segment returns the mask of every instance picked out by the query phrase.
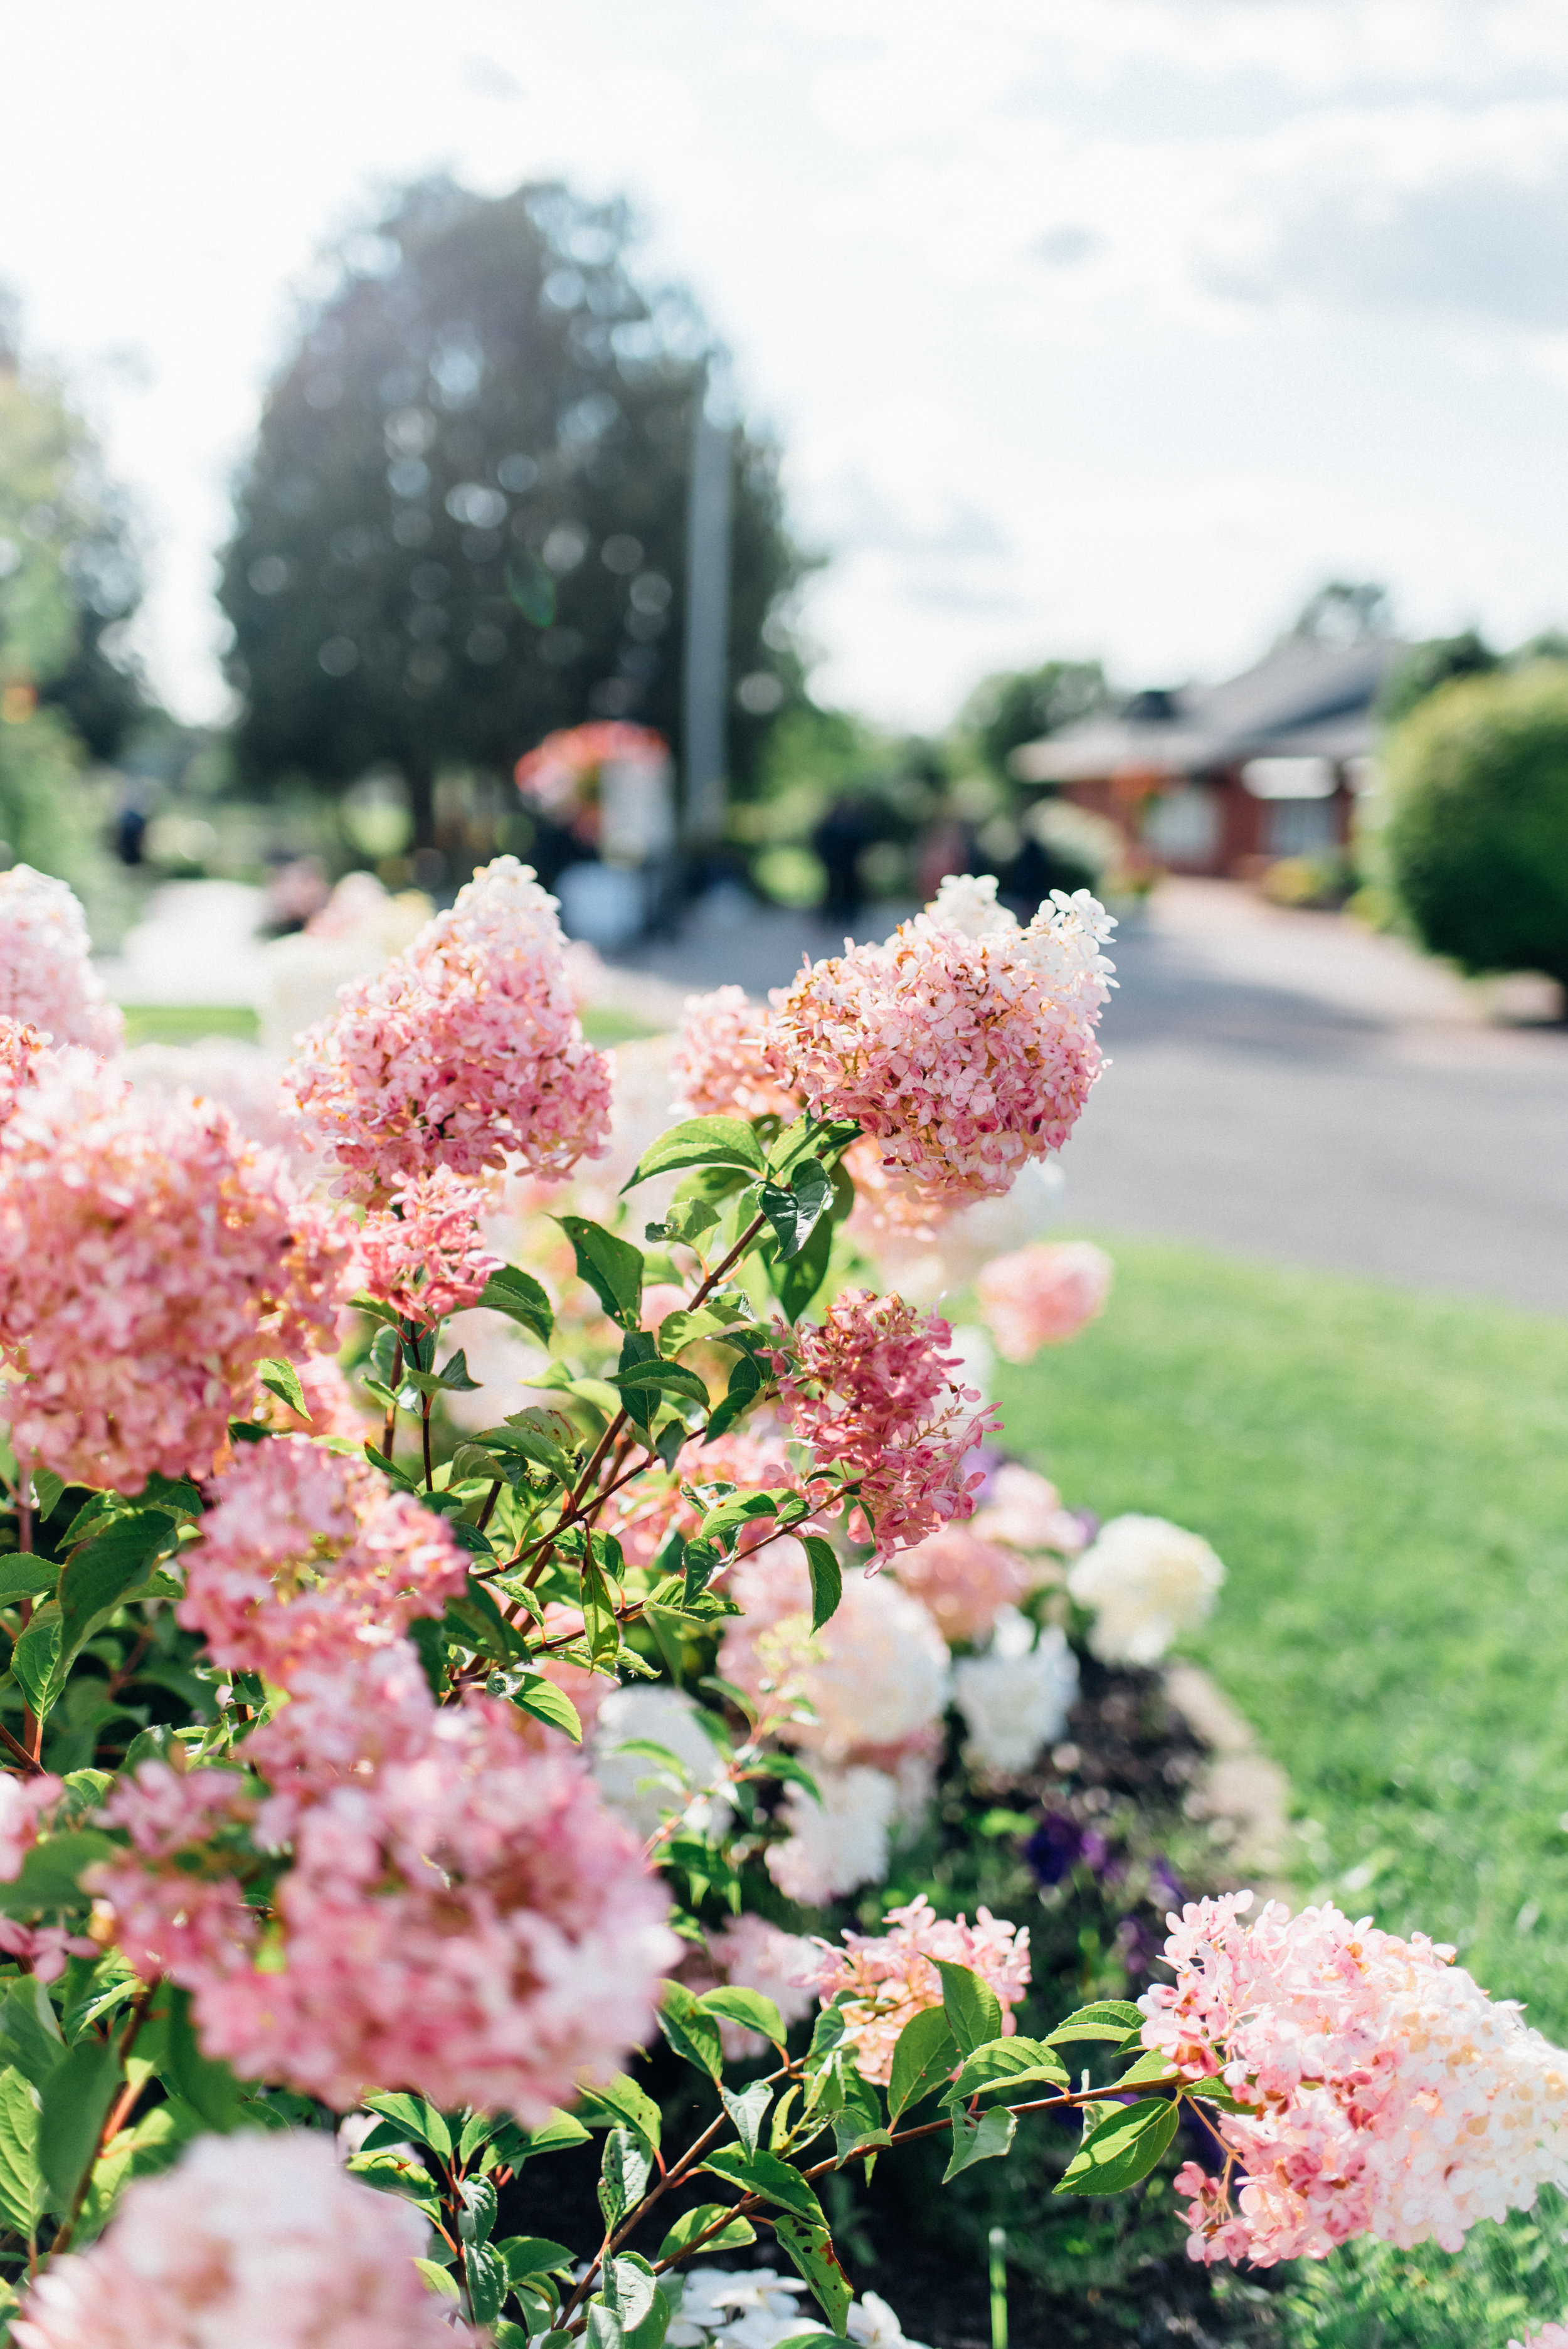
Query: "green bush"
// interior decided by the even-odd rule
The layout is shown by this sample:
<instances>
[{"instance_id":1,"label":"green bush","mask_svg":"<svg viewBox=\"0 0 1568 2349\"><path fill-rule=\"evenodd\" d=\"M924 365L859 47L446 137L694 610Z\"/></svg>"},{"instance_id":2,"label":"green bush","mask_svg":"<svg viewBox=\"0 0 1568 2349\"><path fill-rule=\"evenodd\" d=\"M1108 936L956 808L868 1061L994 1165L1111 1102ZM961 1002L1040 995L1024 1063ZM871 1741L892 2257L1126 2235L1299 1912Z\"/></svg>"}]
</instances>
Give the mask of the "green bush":
<instances>
[{"instance_id":1,"label":"green bush","mask_svg":"<svg viewBox=\"0 0 1568 2349\"><path fill-rule=\"evenodd\" d=\"M1424 945L1475 973L1532 969L1568 984L1568 664L1553 661L1511 674L1460 678L1430 694L1391 734L1386 755L1391 805L1384 841L1390 880Z\"/></svg>"},{"instance_id":2,"label":"green bush","mask_svg":"<svg viewBox=\"0 0 1568 2349\"><path fill-rule=\"evenodd\" d=\"M1542 2323L1559 2321L1568 2304L1568 2251L1564 2248L1563 2199L1549 2189L1533 2215L1515 2214L1502 2226L1486 2222L1475 2229L1460 2254L1451 2256L1429 2245L1407 2252L1367 2238L1343 2246L1324 2263L1301 2262L1290 2270L1275 2310L1282 2322L1282 2349L1499 2349Z\"/></svg>"}]
</instances>

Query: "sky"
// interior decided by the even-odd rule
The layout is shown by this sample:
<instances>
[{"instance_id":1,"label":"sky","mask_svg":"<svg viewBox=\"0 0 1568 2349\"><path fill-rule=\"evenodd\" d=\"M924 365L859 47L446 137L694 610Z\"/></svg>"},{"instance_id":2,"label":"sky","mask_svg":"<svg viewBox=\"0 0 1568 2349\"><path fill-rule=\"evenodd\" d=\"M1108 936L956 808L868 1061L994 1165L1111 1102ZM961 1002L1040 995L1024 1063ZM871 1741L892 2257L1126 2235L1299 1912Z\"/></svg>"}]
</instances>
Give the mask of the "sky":
<instances>
[{"instance_id":1,"label":"sky","mask_svg":"<svg viewBox=\"0 0 1568 2349\"><path fill-rule=\"evenodd\" d=\"M558 174L592 195L629 192L644 222L643 268L689 284L729 347L746 414L779 433L797 531L829 559L803 608L818 695L903 728L938 727L983 673L1057 656L1099 656L1127 686L1222 675L1257 654L1326 575L1381 579L1414 635L1479 624L1503 644L1568 619L1568 15L1563 0L0 0L8 96L0 154L0 278L21 297L26 344L70 369L141 514L151 585L140 639L154 682L181 717L224 710L213 581L232 476L327 245L398 182L438 167L486 192Z\"/></svg>"}]
</instances>

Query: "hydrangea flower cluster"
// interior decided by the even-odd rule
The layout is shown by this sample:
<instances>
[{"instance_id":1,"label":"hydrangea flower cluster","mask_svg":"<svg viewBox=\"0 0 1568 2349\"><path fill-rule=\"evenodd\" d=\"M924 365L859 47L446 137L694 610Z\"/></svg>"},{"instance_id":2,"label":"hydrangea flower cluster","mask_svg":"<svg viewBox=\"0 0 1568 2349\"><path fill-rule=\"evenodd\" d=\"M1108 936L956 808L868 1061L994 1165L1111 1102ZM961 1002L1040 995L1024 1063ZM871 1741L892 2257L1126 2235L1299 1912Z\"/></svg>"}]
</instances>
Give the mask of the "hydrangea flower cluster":
<instances>
[{"instance_id":1,"label":"hydrangea flower cluster","mask_svg":"<svg viewBox=\"0 0 1568 2349\"><path fill-rule=\"evenodd\" d=\"M529 2127L573 2096L581 2075L614 2070L651 2032L658 1976L680 1952L664 1920L667 1898L644 1868L637 1840L603 1806L580 1758L559 1734L538 1728L503 1701L475 1696L438 1709L413 1651L400 1642L346 1670L298 1675L293 1702L248 1739L244 1755L271 1787L251 1830L259 1847L293 1855L274 1893L282 1968L254 1964L255 1933L203 1930L194 1950L168 1889L176 1878L190 1890L189 1848L143 1823L177 1806L155 1764L117 1793L110 1816L133 1834L133 1853L101 1865L94 1878L139 1968L156 1966L191 1991L203 2046L242 2075L287 2083L345 2111L373 2088L411 2087L443 2106L505 2107ZM199 1771L185 1785L206 1800L202 1779L220 1777L237 1822L246 1815L242 1785L232 1773Z\"/></svg>"},{"instance_id":2,"label":"hydrangea flower cluster","mask_svg":"<svg viewBox=\"0 0 1568 2349\"><path fill-rule=\"evenodd\" d=\"M964 1525L947 1526L900 1554L896 1570L900 1585L923 1603L949 1643L982 1641L990 1632L1000 1609L1015 1605L1027 1591L1031 1577L1024 1560L1013 1550Z\"/></svg>"},{"instance_id":3,"label":"hydrangea flower cluster","mask_svg":"<svg viewBox=\"0 0 1568 2349\"><path fill-rule=\"evenodd\" d=\"M69 1481L139 1492L150 1473L206 1475L226 1436L229 1416L248 1411L259 1360L335 1344L335 1314L353 1254L352 1233L331 1209L298 1200L280 1165L243 1142L227 1112L211 1103L136 1102L119 1075L80 1055L66 1054L20 1096L0 1135L0 1354L14 1380L8 1401L15 1451Z\"/></svg>"},{"instance_id":4,"label":"hydrangea flower cluster","mask_svg":"<svg viewBox=\"0 0 1568 2349\"><path fill-rule=\"evenodd\" d=\"M889 1168L923 1201L948 1206L1007 1191L1024 1164L1064 1145L1102 1065L1094 1032L1112 968L1099 949L1114 925L1088 892L1054 896L1026 928L995 902L995 879L964 875L945 879L934 903L882 946L861 946L806 969L779 1004L770 1026L786 1081L823 1117L856 1119L881 1144Z\"/></svg>"},{"instance_id":5,"label":"hydrangea flower cluster","mask_svg":"<svg viewBox=\"0 0 1568 2349\"><path fill-rule=\"evenodd\" d=\"M54 1065L55 1056L36 1029L29 1023L0 1016L0 1126L9 1119L19 1093L35 1081L44 1068Z\"/></svg>"},{"instance_id":6,"label":"hydrangea flower cluster","mask_svg":"<svg viewBox=\"0 0 1568 2349\"><path fill-rule=\"evenodd\" d=\"M177 1610L181 1625L204 1633L212 1657L224 1670L261 1671L278 1685L287 1685L304 1662L351 1655L364 1645L386 1645L418 1615L437 1615L466 1588L467 1559L444 1522L405 1493L393 1491L364 1461L325 1450L304 1436L287 1436L245 1448L216 1481L217 1502L201 1519L201 1537L185 1555L187 1591Z\"/></svg>"},{"instance_id":7,"label":"hydrangea flower cluster","mask_svg":"<svg viewBox=\"0 0 1568 2349\"><path fill-rule=\"evenodd\" d=\"M411 2204L356 2182L340 2167L334 2140L319 2131L199 2137L171 2173L131 2184L108 2233L89 2251L60 2258L32 2285L10 2335L20 2349L213 2349L215 2344L265 2344L268 2349L449 2349L474 2337L466 2327L452 2329L413 2264L428 2239L426 2224Z\"/></svg>"},{"instance_id":8,"label":"hydrangea flower cluster","mask_svg":"<svg viewBox=\"0 0 1568 2349\"><path fill-rule=\"evenodd\" d=\"M1089 1242L1041 1243L994 1259L981 1273L975 1285L982 1315L1003 1358L1015 1362L1027 1361L1041 1346L1068 1340L1102 1311L1109 1297L1114 1268L1111 1257Z\"/></svg>"},{"instance_id":9,"label":"hydrangea flower cluster","mask_svg":"<svg viewBox=\"0 0 1568 2349\"><path fill-rule=\"evenodd\" d=\"M429 1326L478 1301L489 1278L503 1260L486 1244L478 1221L485 1207L484 1195L477 1185L442 1164L397 1186L387 1206L369 1210L358 1237L366 1292L409 1320Z\"/></svg>"},{"instance_id":10,"label":"hydrangea flower cluster","mask_svg":"<svg viewBox=\"0 0 1568 2349\"><path fill-rule=\"evenodd\" d=\"M821 1460L837 1464L847 1479L860 1479L860 1505L869 1521L879 1559L913 1546L948 1522L971 1515L979 1473L965 1473L965 1457L1000 1423L973 1388L965 1386L949 1325L934 1314L921 1314L900 1299L848 1288L832 1300L820 1324L801 1323L792 1333L781 1330L773 1364L779 1381L780 1409Z\"/></svg>"},{"instance_id":11,"label":"hydrangea flower cluster","mask_svg":"<svg viewBox=\"0 0 1568 2349\"><path fill-rule=\"evenodd\" d=\"M748 1118L774 1114L788 1122L799 1113L801 1099L786 1085L770 1032L769 1015L738 986L728 985L706 995L688 997L668 1068L677 1112L683 1117L711 1114Z\"/></svg>"},{"instance_id":12,"label":"hydrangea flower cluster","mask_svg":"<svg viewBox=\"0 0 1568 2349\"><path fill-rule=\"evenodd\" d=\"M1568 2349L1568 2323L1549 2323L1540 2328L1531 2332L1523 2342L1511 2339L1506 2349Z\"/></svg>"},{"instance_id":13,"label":"hydrangea flower cluster","mask_svg":"<svg viewBox=\"0 0 1568 2349\"><path fill-rule=\"evenodd\" d=\"M1188 2079L1217 2078L1243 2112L1215 2112L1213 2127L1233 2160L1218 2178L1188 2162L1174 2181L1188 2201L1189 2255L1202 2261L1320 2258L1351 2237L1368 2232L1406 2249L1430 2239L1453 2252L1476 2221L1532 2206L1541 2184L1568 2176L1568 2056L1527 2027L1516 2004L1493 2003L1446 1949L1418 1934L1407 1941L1324 1906L1295 1916L1271 1901L1250 1926L1242 1921L1251 1893L1188 1904L1171 1925L1164 1954L1177 1979L1143 1994L1144 2039Z\"/></svg>"},{"instance_id":14,"label":"hydrangea flower cluster","mask_svg":"<svg viewBox=\"0 0 1568 2349\"><path fill-rule=\"evenodd\" d=\"M1060 1628L1050 1625L1040 1630L1014 1608L1000 1610L990 1650L982 1656L961 1659L954 1667L954 1695L968 1731L971 1757L982 1766L1014 1774L1028 1769L1043 1748L1065 1735L1069 1713L1080 1692L1078 1662Z\"/></svg>"},{"instance_id":15,"label":"hydrangea flower cluster","mask_svg":"<svg viewBox=\"0 0 1568 2349\"><path fill-rule=\"evenodd\" d=\"M1150 1666L1160 1661L1176 1638L1206 1619L1225 1578L1224 1567L1206 1540L1162 1519L1130 1513L1109 1521L1068 1571L1068 1587L1072 1599L1097 1613L1088 1641L1095 1654L1106 1661Z\"/></svg>"},{"instance_id":16,"label":"hydrangea flower cluster","mask_svg":"<svg viewBox=\"0 0 1568 2349\"><path fill-rule=\"evenodd\" d=\"M824 1943L812 1980L823 2007L843 1991L852 1994L843 2007L846 2043L854 2048L857 2068L867 2080L884 2085L890 2076L893 2050L900 2032L922 2009L943 2004L943 1982L934 1961L939 1959L967 1966L988 1984L1002 2005L1004 2035L1016 2032L1012 2010L1029 1984L1029 1931L995 1919L982 1906L973 1928L964 1919L938 1920L924 1895L886 1912L890 1931L874 1937L844 1930L842 1950Z\"/></svg>"},{"instance_id":17,"label":"hydrangea flower cluster","mask_svg":"<svg viewBox=\"0 0 1568 2349\"><path fill-rule=\"evenodd\" d=\"M344 1189L362 1200L384 1199L412 1178L443 1165L470 1179L514 1160L533 1174L564 1175L582 1155L594 1154L608 1133L610 1076L608 1061L585 1042L565 971L555 902L515 858L504 855L484 868L398 957L376 975L344 986L337 1016L309 1030L284 1080L284 1102L298 1118L305 1144L332 1157Z\"/></svg>"},{"instance_id":18,"label":"hydrangea flower cluster","mask_svg":"<svg viewBox=\"0 0 1568 2349\"><path fill-rule=\"evenodd\" d=\"M790 1682L806 1698L816 1718L789 1720L780 1733L835 1764L862 1750L897 1747L939 1720L948 1692L948 1655L942 1635L923 1604L888 1579L854 1570L844 1575L841 1602L830 1623L811 1634L810 1572L799 1544L779 1540L736 1570L729 1588L744 1613L727 1623L717 1660L720 1674L758 1699L786 1657L793 1663Z\"/></svg>"},{"instance_id":19,"label":"hydrangea flower cluster","mask_svg":"<svg viewBox=\"0 0 1568 2349\"><path fill-rule=\"evenodd\" d=\"M0 875L0 1016L37 1028L54 1046L79 1045L103 1056L119 1050L124 1022L119 1008L108 1002L90 960L90 943L81 905L67 885L20 863Z\"/></svg>"},{"instance_id":20,"label":"hydrangea flower cluster","mask_svg":"<svg viewBox=\"0 0 1568 2349\"><path fill-rule=\"evenodd\" d=\"M986 1538L1026 1554L1046 1551L1074 1557L1084 1548L1094 1520L1064 1508L1058 1490L1049 1480L1018 1462L1005 1460L988 1469L977 1492L974 1530Z\"/></svg>"},{"instance_id":21,"label":"hydrangea flower cluster","mask_svg":"<svg viewBox=\"0 0 1568 2349\"><path fill-rule=\"evenodd\" d=\"M753 1989L772 1999L787 2026L804 2019L814 2002L814 1992L801 1979L813 1964L814 1946L801 1936L790 1933L754 1912L744 1912L707 1939L707 1953L720 1979L732 1985ZM760 2034L723 2020L720 2026L727 2054L737 2061L762 2055L769 2044Z\"/></svg>"},{"instance_id":22,"label":"hydrangea flower cluster","mask_svg":"<svg viewBox=\"0 0 1568 2349\"><path fill-rule=\"evenodd\" d=\"M816 1766L811 1773L820 1800L795 1785L787 1785L779 1815L789 1834L783 1842L769 1846L763 1857L769 1874L786 1898L812 1908L885 1877L900 1791L894 1778L881 1769L859 1764L842 1770Z\"/></svg>"}]
</instances>

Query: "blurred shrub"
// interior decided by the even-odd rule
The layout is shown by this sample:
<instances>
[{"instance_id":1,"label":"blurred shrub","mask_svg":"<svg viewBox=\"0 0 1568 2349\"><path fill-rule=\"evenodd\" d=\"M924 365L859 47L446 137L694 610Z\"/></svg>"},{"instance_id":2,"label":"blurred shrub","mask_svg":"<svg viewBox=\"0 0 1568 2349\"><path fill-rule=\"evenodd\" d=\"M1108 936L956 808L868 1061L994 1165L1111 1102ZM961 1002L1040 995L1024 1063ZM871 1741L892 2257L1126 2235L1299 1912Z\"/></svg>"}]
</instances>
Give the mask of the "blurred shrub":
<instances>
[{"instance_id":1,"label":"blurred shrub","mask_svg":"<svg viewBox=\"0 0 1568 2349\"><path fill-rule=\"evenodd\" d=\"M1389 812L1382 837L1388 877L1423 944L1474 973L1533 969L1568 983L1568 663L1541 662L1516 674L1460 678L1431 693L1390 736L1386 754Z\"/></svg>"},{"instance_id":2,"label":"blurred shrub","mask_svg":"<svg viewBox=\"0 0 1568 2349\"><path fill-rule=\"evenodd\" d=\"M1561 2197L1548 2189L1536 2213L1478 2226L1456 2256L1429 2245L1409 2252L1366 2238L1343 2246L1323 2263L1301 2262L1292 2270L1277 2308L1284 2349L1500 2349L1532 2325L1561 2319L1568 2306L1568 2251L1563 2240L1564 2206Z\"/></svg>"}]
</instances>

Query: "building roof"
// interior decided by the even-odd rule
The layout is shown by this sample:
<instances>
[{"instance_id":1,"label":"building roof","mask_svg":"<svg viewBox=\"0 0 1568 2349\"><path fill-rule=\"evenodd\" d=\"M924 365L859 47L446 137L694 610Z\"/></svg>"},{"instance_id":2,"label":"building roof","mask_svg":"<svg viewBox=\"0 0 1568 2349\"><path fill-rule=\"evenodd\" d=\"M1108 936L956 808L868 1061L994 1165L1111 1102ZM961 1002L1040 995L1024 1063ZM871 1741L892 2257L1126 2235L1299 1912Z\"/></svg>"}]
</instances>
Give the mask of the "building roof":
<instances>
[{"instance_id":1,"label":"building roof","mask_svg":"<svg viewBox=\"0 0 1568 2349\"><path fill-rule=\"evenodd\" d=\"M1271 755L1350 759L1370 750L1374 734L1374 706L1382 683L1405 647L1391 636L1370 636L1342 645L1295 634L1283 638L1252 668L1221 685L1151 691L1134 696L1117 718L1093 718L1052 736L1021 746L1008 763L1021 781L1081 782L1139 771L1166 775L1196 774Z\"/></svg>"}]
</instances>

